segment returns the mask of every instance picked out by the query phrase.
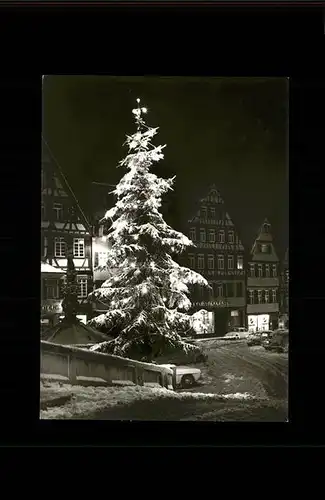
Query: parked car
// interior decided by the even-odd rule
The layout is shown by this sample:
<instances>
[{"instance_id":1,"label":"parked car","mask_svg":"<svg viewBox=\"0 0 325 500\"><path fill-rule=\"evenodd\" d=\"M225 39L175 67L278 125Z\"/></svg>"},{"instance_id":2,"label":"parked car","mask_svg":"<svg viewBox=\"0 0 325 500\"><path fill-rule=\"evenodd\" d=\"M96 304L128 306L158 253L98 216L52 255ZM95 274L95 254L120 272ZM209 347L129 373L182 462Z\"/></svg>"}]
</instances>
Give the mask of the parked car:
<instances>
[{"instance_id":1,"label":"parked car","mask_svg":"<svg viewBox=\"0 0 325 500\"><path fill-rule=\"evenodd\" d=\"M248 337L247 338L247 344L248 346L261 345L262 343L262 332L253 332L255 333L250 333Z\"/></svg>"},{"instance_id":2,"label":"parked car","mask_svg":"<svg viewBox=\"0 0 325 500\"><path fill-rule=\"evenodd\" d=\"M240 339L240 337L239 333L235 332L228 332L224 337L225 339L232 340L236 340Z\"/></svg>"},{"instance_id":3,"label":"parked car","mask_svg":"<svg viewBox=\"0 0 325 500\"><path fill-rule=\"evenodd\" d=\"M195 368L188 366L177 366L173 364L163 364L159 366L173 369L175 366L176 370L176 386L178 387L187 388L192 386L196 384L201 377L201 369Z\"/></svg>"},{"instance_id":4,"label":"parked car","mask_svg":"<svg viewBox=\"0 0 325 500\"><path fill-rule=\"evenodd\" d=\"M249 333L244 327L234 327L232 331L227 333L225 336L225 338L234 340L248 337Z\"/></svg>"},{"instance_id":5,"label":"parked car","mask_svg":"<svg viewBox=\"0 0 325 500\"><path fill-rule=\"evenodd\" d=\"M266 350L280 352L288 352L289 340L289 331L287 330L278 330L273 333L272 337L271 337L267 339L263 342L263 346Z\"/></svg>"}]
</instances>

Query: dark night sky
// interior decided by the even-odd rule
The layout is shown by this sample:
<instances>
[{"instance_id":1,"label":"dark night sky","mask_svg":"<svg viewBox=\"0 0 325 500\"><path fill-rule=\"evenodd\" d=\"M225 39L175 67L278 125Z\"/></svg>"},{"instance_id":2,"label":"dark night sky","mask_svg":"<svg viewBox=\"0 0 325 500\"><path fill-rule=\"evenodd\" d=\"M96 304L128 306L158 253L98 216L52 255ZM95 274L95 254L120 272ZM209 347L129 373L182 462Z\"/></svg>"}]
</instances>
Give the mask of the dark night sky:
<instances>
[{"instance_id":1,"label":"dark night sky","mask_svg":"<svg viewBox=\"0 0 325 500\"><path fill-rule=\"evenodd\" d=\"M96 181L116 184L126 170L115 167L128 151L123 145L126 135L135 131L131 109L136 106L135 99L140 96L142 105L148 107L147 124L160 127L154 141L156 145L166 143L165 158L154 167L154 172L163 177L176 176L175 190L170 196L172 217L167 216L167 221L179 229L182 222L192 216L195 209L193 201L204 195L209 185L215 183L224 199L230 215L238 228L244 244L250 246L263 219L267 217L272 225L275 243L280 257L288 243L288 178L287 153L288 80L284 78L235 78L138 77L75 76L46 76L43 85L43 134L81 203L86 209L89 205L89 182Z\"/></svg>"}]
</instances>

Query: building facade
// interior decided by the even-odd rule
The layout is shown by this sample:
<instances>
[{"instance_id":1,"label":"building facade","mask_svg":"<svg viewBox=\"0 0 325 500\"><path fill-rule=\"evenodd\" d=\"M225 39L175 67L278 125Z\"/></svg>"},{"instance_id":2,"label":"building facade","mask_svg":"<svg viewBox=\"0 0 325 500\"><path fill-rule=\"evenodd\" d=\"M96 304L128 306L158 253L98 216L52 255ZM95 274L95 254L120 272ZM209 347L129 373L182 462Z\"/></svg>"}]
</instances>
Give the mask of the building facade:
<instances>
[{"instance_id":1,"label":"building facade","mask_svg":"<svg viewBox=\"0 0 325 500\"><path fill-rule=\"evenodd\" d=\"M99 222L104 217L105 213L113 204L113 199L110 193L115 187L114 185L100 182L92 182L91 187L91 200L90 213L89 217L92 225L92 247L93 245L92 257L94 289L98 288L111 276L112 272L106 265L108 260L109 246L104 225ZM95 316L107 310L107 305L98 301L92 304L92 315Z\"/></svg>"},{"instance_id":2,"label":"building facade","mask_svg":"<svg viewBox=\"0 0 325 500\"><path fill-rule=\"evenodd\" d=\"M83 322L87 322L91 309L86 297L92 289L92 245L91 228L79 204L62 171L43 144L42 158L41 205L41 261L55 268L65 271L67 267L67 253L69 248L73 248L74 262L77 273L77 278L79 285L79 292L78 299L80 306L78 317ZM47 322L49 326L56 324L62 316L62 281L65 277L56 276L53 272L47 277L45 273L41 273L41 319L43 324Z\"/></svg>"},{"instance_id":3,"label":"building facade","mask_svg":"<svg viewBox=\"0 0 325 500\"><path fill-rule=\"evenodd\" d=\"M265 219L255 240L249 256L247 272L247 322L249 331L260 331L278 328L279 312L279 260L273 244L273 239L269 222Z\"/></svg>"},{"instance_id":4,"label":"building facade","mask_svg":"<svg viewBox=\"0 0 325 500\"><path fill-rule=\"evenodd\" d=\"M193 308L192 313L204 309L205 323L209 333L221 336L236 326L245 326L245 305L246 307L244 249L236 229L227 211L223 200L214 184L210 189L207 196L200 200L197 213L192 219L188 220L187 229L187 234L196 246L189 248L182 258L184 265L196 271L205 277L211 286L211 291L201 286L194 287L191 297Z\"/></svg>"},{"instance_id":5,"label":"building facade","mask_svg":"<svg viewBox=\"0 0 325 500\"><path fill-rule=\"evenodd\" d=\"M280 277L280 313L279 328L289 328L289 253L287 248L285 254L284 259L282 263Z\"/></svg>"}]
</instances>

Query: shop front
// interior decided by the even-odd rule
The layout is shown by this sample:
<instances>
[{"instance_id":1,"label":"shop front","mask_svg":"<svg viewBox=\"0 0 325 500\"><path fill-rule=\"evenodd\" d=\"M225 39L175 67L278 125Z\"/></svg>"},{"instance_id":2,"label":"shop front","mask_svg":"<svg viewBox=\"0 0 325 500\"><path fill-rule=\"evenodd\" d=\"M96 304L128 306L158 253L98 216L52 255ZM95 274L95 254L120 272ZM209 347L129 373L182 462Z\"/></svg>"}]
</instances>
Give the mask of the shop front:
<instances>
[{"instance_id":1,"label":"shop front","mask_svg":"<svg viewBox=\"0 0 325 500\"><path fill-rule=\"evenodd\" d=\"M193 302L193 308L200 313L199 317L204 326L200 326L200 321L193 322L193 326L197 334L204 334L202 333L212 334L216 336L223 336L234 327L239 326L244 326L245 322L245 308L232 307L227 299L221 299L221 300L197 302Z\"/></svg>"}]
</instances>

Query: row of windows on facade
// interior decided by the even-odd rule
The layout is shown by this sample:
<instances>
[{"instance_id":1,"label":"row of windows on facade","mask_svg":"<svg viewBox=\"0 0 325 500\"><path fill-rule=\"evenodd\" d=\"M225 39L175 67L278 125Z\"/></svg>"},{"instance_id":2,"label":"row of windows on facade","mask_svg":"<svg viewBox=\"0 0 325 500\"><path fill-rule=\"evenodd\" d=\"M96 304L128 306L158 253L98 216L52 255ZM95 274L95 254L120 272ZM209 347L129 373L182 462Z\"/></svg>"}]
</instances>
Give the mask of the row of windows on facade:
<instances>
[{"instance_id":1,"label":"row of windows on facade","mask_svg":"<svg viewBox=\"0 0 325 500\"><path fill-rule=\"evenodd\" d=\"M53 203L52 205L53 215L53 219L57 221L61 221L66 219L67 217L74 217L76 216L76 212L74 207L73 206L69 207L68 211L68 215L67 213L66 214L62 203ZM47 212L46 207L44 202L42 202L41 205L41 218L42 220L46 220L47 216ZM80 220L80 219L77 215L77 219Z\"/></svg>"},{"instance_id":2,"label":"row of windows on facade","mask_svg":"<svg viewBox=\"0 0 325 500\"><path fill-rule=\"evenodd\" d=\"M44 279L45 284L44 293L44 299L59 299L61 294L60 292L62 284L62 282L65 283L66 277L61 278L61 284L59 279ZM86 298L88 295L88 285L87 276L77 275L78 291L78 298Z\"/></svg>"},{"instance_id":3,"label":"row of windows on facade","mask_svg":"<svg viewBox=\"0 0 325 500\"><path fill-rule=\"evenodd\" d=\"M276 303L277 301L277 292L276 288L271 290L249 290L248 293L249 304L255 304L272 303Z\"/></svg>"},{"instance_id":4,"label":"row of windows on facade","mask_svg":"<svg viewBox=\"0 0 325 500\"><path fill-rule=\"evenodd\" d=\"M244 296L244 291L243 282L234 282L230 283L209 283L211 290L201 286L198 287L198 294L200 297L200 299L208 298L210 300L215 297L221 298L242 297Z\"/></svg>"},{"instance_id":5,"label":"row of windows on facade","mask_svg":"<svg viewBox=\"0 0 325 500\"><path fill-rule=\"evenodd\" d=\"M276 264L272 264L272 268L269 264L260 264L250 263L249 265L250 277L254 277L252 278L258 277L262 278L263 277L269 278L269 277L278 277L277 266ZM271 270L272 272L272 276L271 275Z\"/></svg>"},{"instance_id":6,"label":"row of windows on facade","mask_svg":"<svg viewBox=\"0 0 325 500\"><path fill-rule=\"evenodd\" d=\"M63 237L56 237L54 240L54 257L66 257L67 244ZM85 242L83 238L73 238L73 257L85 257ZM47 237L44 237L44 243L43 256L47 255L48 245L48 241Z\"/></svg>"},{"instance_id":7,"label":"row of windows on facade","mask_svg":"<svg viewBox=\"0 0 325 500\"><path fill-rule=\"evenodd\" d=\"M208 207L202 206L200 208L200 218L205 219L209 218L214 219L215 219L216 215L216 207L212 206ZM211 196L209 200L209 201L217 203L221 203L222 202L222 198L218 196Z\"/></svg>"},{"instance_id":8,"label":"row of windows on facade","mask_svg":"<svg viewBox=\"0 0 325 500\"><path fill-rule=\"evenodd\" d=\"M213 228L206 230L206 228L199 228L199 242L206 242L215 243L216 241L219 243L225 243L225 230L217 230ZM238 237L233 230L227 232L227 242L230 244L234 244L236 238L236 243L238 243ZM197 241L197 230L194 226L189 231L189 238L193 241ZM208 235L208 240L207 238Z\"/></svg>"},{"instance_id":9,"label":"row of windows on facade","mask_svg":"<svg viewBox=\"0 0 325 500\"><path fill-rule=\"evenodd\" d=\"M188 255L189 261L189 267L193 269L197 269L201 270L205 269L205 255L203 254L190 254ZM215 269L215 256L212 254L207 254L207 269L211 270ZM235 266L235 260L234 255L229 254L227 257L227 270L234 270ZM220 254L221 255L217 255L217 267L220 271L225 269L225 260L224 255ZM236 269L241 270L243 269L243 256L238 255L237 258ZM196 256L197 258L197 267L196 264Z\"/></svg>"}]
</instances>

